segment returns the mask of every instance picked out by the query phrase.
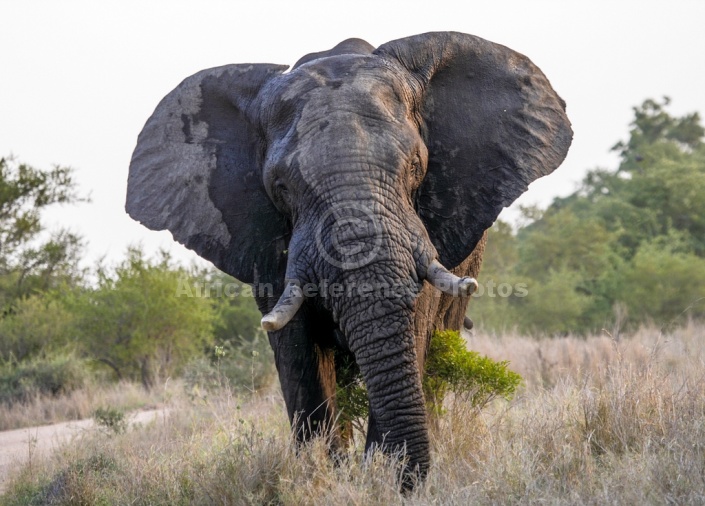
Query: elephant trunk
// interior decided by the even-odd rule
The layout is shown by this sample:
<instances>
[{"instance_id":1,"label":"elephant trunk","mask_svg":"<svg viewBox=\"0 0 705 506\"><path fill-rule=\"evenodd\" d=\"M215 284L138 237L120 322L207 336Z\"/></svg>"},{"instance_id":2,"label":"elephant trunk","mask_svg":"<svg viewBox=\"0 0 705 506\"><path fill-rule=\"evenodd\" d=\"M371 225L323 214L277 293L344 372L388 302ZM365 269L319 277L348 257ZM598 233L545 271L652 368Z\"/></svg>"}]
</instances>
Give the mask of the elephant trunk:
<instances>
[{"instance_id":1,"label":"elephant trunk","mask_svg":"<svg viewBox=\"0 0 705 506\"><path fill-rule=\"evenodd\" d=\"M290 243L287 278L319 285L322 306L328 310L346 342L341 344L353 354L367 388L370 412L370 419L366 448L381 446L386 453L405 452L406 463L404 475L408 484L414 475L424 477L430 465L430 448L425 405L416 353L414 313L418 292L437 254L420 223L414 221L414 216L381 194L367 200L346 200L337 194L337 202L342 202L317 216L304 216L299 219Z\"/></svg>"},{"instance_id":2,"label":"elephant trunk","mask_svg":"<svg viewBox=\"0 0 705 506\"><path fill-rule=\"evenodd\" d=\"M339 314L339 323L362 374L368 393L370 413L366 450L378 445L387 453L404 452L407 459L404 476L407 481L415 475L421 478L426 475L430 462L430 448L424 398L416 358L413 313L417 288L415 283L401 282L388 293L389 283L382 282L384 288L380 288L380 281L368 280L367 284L375 287L371 293L364 290L340 301ZM370 271L388 272L394 268L377 262ZM355 274L351 282L361 283Z\"/></svg>"}]
</instances>

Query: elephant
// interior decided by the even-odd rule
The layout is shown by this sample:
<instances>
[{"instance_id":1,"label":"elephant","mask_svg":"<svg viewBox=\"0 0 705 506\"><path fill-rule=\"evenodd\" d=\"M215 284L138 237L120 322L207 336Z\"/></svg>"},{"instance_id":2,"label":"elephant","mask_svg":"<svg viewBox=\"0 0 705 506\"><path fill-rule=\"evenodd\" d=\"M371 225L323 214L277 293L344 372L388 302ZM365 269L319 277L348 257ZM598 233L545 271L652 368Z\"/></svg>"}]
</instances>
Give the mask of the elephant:
<instances>
[{"instance_id":1,"label":"elephant","mask_svg":"<svg viewBox=\"0 0 705 506\"><path fill-rule=\"evenodd\" d=\"M285 404L296 440L301 443L324 433L336 449L345 444L345 430L337 425L336 384L343 363L354 363L363 377L370 403L365 451L380 447L387 452L405 452L404 476L415 480L427 474L431 460L428 428L421 380L430 336L435 329L461 329L482 259L487 232L501 211L526 191L531 182L554 171L563 162L574 135L562 101L540 69L524 55L476 36L455 32L431 32L391 41L376 48L361 39L347 39L329 50L303 56L293 67L271 64L231 64L198 72L183 81L161 100L139 135L129 168L126 209L130 216L152 230L169 230L173 237L224 272L252 286L272 348Z\"/></svg>"}]
</instances>

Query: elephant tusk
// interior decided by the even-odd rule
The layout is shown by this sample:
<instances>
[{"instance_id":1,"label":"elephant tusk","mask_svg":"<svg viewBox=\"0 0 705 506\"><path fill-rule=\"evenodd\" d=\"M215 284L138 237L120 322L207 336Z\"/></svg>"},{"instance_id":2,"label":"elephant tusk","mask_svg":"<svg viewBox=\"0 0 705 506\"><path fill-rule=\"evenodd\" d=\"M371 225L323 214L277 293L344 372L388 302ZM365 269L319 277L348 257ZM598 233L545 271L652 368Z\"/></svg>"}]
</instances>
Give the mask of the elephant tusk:
<instances>
[{"instance_id":1,"label":"elephant tusk","mask_svg":"<svg viewBox=\"0 0 705 506\"><path fill-rule=\"evenodd\" d=\"M453 296L470 296L478 289L478 283L473 277L459 277L449 271L437 260L432 261L427 270L426 280L438 289L443 292Z\"/></svg>"},{"instance_id":2,"label":"elephant tusk","mask_svg":"<svg viewBox=\"0 0 705 506\"><path fill-rule=\"evenodd\" d=\"M285 288L277 303L273 309L261 319L261 326L266 331L274 331L279 330L285 326L294 316L300 308L304 300L303 292L297 281L290 281Z\"/></svg>"}]
</instances>

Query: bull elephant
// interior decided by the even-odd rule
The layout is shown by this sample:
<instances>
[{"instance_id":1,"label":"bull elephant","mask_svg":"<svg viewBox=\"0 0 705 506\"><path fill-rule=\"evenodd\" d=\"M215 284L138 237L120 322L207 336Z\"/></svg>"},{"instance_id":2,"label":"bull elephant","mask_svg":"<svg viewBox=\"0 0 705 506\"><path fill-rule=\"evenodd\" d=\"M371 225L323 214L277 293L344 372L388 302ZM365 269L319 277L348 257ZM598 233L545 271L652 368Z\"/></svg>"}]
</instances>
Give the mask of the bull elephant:
<instances>
[{"instance_id":1,"label":"bull elephant","mask_svg":"<svg viewBox=\"0 0 705 506\"><path fill-rule=\"evenodd\" d=\"M336 378L342 362L352 359L362 374L369 398L368 448L378 445L391 452L404 448L407 458L406 475L426 475L430 460L429 438L420 376L431 332L440 328L460 329L481 262L486 232L502 210L520 196L532 181L553 171L562 163L573 137L564 104L542 72L526 57L500 45L463 33L441 32L412 36L374 47L359 39L348 39L330 50L305 56L292 67L270 64L233 64L201 71L187 78L161 101L141 132L130 165L126 211L151 230L170 230L175 239L235 278L253 286L273 351L289 418L300 442L326 430L334 443L341 438L336 423Z\"/></svg>"}]
</instances>

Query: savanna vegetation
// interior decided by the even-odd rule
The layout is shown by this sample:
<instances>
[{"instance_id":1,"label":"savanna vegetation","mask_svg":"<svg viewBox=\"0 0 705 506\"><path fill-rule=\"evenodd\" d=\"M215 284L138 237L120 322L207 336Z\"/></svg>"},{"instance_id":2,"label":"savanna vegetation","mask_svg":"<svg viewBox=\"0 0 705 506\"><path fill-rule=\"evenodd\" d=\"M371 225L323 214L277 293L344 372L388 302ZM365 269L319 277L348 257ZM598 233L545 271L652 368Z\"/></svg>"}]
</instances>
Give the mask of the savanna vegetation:
<instances>
[{"instance_id":1,"label":"savanna vegetation","mask_svg":"<svg viewBox=\"0 0 705 506\"><path fill-rule=\"evenodd\" d=\"M618 342L604 335L539 340L510 333L500 338L479 332L470 339L470 347L497 360L510 360L512 367L525 378L525 384L511 401L496 401L478 410L465 397L448 394L444 413L431 425L432 465L427 480L405 498L399 494L394 459L379 454L363 459L364 439L356 436L347 458L333 462L323 440L298 450L292 440L283 404L276 390L237 394L226 388L208 398L187 397L176 384L167 384L164 390L172 396L170 415L149 425L132 427L125 432L98 430L86 434L79 445L66 445L49 459L39 459L17 471L2 500L8 505L137 504L181 505L244 504L382 504L702 504L705 499L705 384L703 373L705 327L691 323L664 334L657 328L644 328Z\"/></svg>"},{"instance_id":2,"label":"savanna vegetation","mask_svg":"<svg viewBox=\"0 0 705 506\"><path fill-rule=\"evenodd\" d=\"M666 100L648 100L636 108L629 139L615 144L620 166L590 170L575 193L555 200L547 209L523 208L520 225L498 221L491 230L478 293L469 308L477 329L467 345L457 332L434 336L424 388L431 421L434 462L428 480L404 500L409 503L490 504L519 502L618 503L701 503L705 498L705 396L704 357L705 273L705 133L697 113L672 117ZM349 457L335 463L328 458L324 440L298 451L292 443L266 336L259 328L259 313L247 287L215 270L177 264L165 253L149 258L138 248L130 248L118 264L86 267L82 260L84 239L70 230L45 230L41 216L50 206L74 204L85 200L68 167L41 170L8 158L0 160L0 430L93 416L99 424L120 429L86 434L80 446L67 446L54 456L17 470L2 504L257 504L400 503L394 467L382 454L363 459L365 394L360 378L348 378L349 387L338 392L344 416L356 429ZM155 405L169 405L170 416L151 426L127 428L121 421L124 411Z\"/></svg>"},{"instance_id":3,"label":"savanna vegetation","mask_svg":"<svg viewBox=\"0 0 705 506\"><path fill-rule=\"evenodd\" d=\"M498 332L514 328L523 333L538 335L587 334L605 328L617 332L636 328L648 321L661 326L682 324L690 318L701 319L705 314L705 158L704 131L697 113L675 118L668 113L669 99L660 102L648 100L636 108L629 139L616 144L612 149L618 153L621 161L616 169L597 168L589 171L577 191L566 197L556 199L547 209L523 208L523 224L515 228L499 220L491 230L481 278L482 289L477 293L471 312L482 328Z\"/></svg>"},{"instance_id":4,"label":"savanna vegetation","mask_svg":"<svg viewBox=\"0 0 705 506\"><path fill-rule=\"evenodd\" d=\"M220 273L193 266L176 265L165 252L155 259L146 258L139 248L129 248L122 262L109 266L82 267L83 239L69 230L47 231L42 222L42 212L51 205L76 203L83 200L69 168L57 167L50 170L40 170L9 158L0 160L0 405L6 414L0 416L0 430L27 424L34 425L71 415L66 409L35 410L39 416L31 420L8 414L33 404L50 406L59 398L85 388L102 388L118 382L138 382L148 391L170 378L187 377L192 388L205 388L216 370L235 386L258 388L269 381L272 374L265 337L259 329L259 314L251 296L241 289L239 297L219 297L205 291L226 285L241 287L238 282ZM245 371L241 363L261 354L262 358ZM83 415L94 406L82 402L84 407L75 411L75 415Z\"/></svg>"}]
</instances>

